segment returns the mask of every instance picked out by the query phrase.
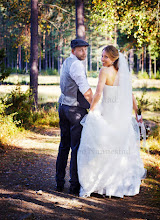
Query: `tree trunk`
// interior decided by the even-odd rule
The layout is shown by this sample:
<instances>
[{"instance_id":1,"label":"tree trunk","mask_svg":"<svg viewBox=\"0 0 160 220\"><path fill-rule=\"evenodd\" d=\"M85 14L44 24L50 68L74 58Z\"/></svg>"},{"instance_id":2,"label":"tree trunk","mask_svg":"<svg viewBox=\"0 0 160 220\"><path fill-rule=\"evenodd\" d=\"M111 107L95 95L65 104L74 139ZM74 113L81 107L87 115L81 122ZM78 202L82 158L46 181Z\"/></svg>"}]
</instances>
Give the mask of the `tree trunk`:
<instances>
[{"instance_id":1,"label":"tree trunk","mask_svg":"<svg viewBox=\"0 0 160 220\"><path fill-rule=\"evenodd\" d=\"M26 60L25 64L26 74L28 70L28 64Z\"/></svg>"},{"instance_id":2,"label":"tree trunk","mask_svg":"<svg viewBox=\"0 0 160 220\"><path fill-rule=\"evenodd\" d=\"M48 38L47 29L46 32L46 37L45 41L46 39L45 48L45 70L49 69L48 68L48 55L47 51L48 45Z\"/></svg>"},{"instance_id":3,"label":"tree trunk","mask_svg":"<svg viewBox=\"0 0 160 220\"><path fill-rule=\"evenodd\" d=\"M62 55L62 64L65 60L64 56L65 44L66 40L63 38L62 53L63 57Z\"/></svg>"},{"instance_id":4,"label":"tree trunk","mask_svg":"<svg viewBox=\"0 0 160 220\"><path fill-rule=\"evenodd\" d=\"M7 48L6 52L7 56L7 68L11 67L10 66L10 59L9 46L9 41L6 45L6 50Z\"/></svg>"},{"instance_id":5,"label":"tree trunk","mask_svg":"<svg viewBox=\"0 0 160 220\"><path fill-rule=\"evenodd\" d=\"M26 59L25 64L25 73L27 73L28 69L28 59L27 54L28 56L27 47L27 43L25 43L25 48L27 49L24 49L25 53L25 61ZM27 25L25 27L25 36L27 37L28 36Z\"/></svg>"},{"instance_id":6,"label":"tree trunk","mask_svg":"<svg viewBox=\"0 0 160 220\"><path fill-rule=\"evenodd\" d=\"M115 37L114 40L114 45L116 48L117 44L117 25L115 23L114 32Z\"/></svg>"},{"instance_id":7,"label":"tree trunk","mask_svg":"<svg viewBox=\"0 0 160 220\"><path fill-rule=\"evenodd\" d=\"M90 54L89 59L89 68L91 72L92 70L92 39L91 37L90 44L90 49L89 47L90 51L90 53L89 56Z\"/></svg>"},{"instance_id":8,"label":"tree trunk","mask_svg":"<svg viewBox=\"0 0 160 220\"><path fill-rule=\"evenodd\" d=\"M51 69L51 49L50 36L49 37L49 48L48 46L49 50L49 69Z\"/></svg>"},{"instance_id":9,"label":"tree trunk","mask_svg":"<svg viewBox=\"0 0 160 220\"><path fill-rule=\"evenodd\" d=\"M144 48L144 70L146 73L146 45Z\"/></svg>"},{"instance_id":10,"label":"tree trunk","mask_svg":"<svg viewBox=\"0 0 160 220\"><path fill-rule=\"evenodd\" d=\"M60 58L61 54L60 47L60 37L59 35L58 42L58 47L57 45L58 53L58 60L57 58L58 66L58 72L60 75Z\"/></svg>"},{"instance_id":11,"label":"tree trunk","mask_svg":"<svg viewBox=\"0 0 160 220\"><path fill-rule=\"evenodd\" d=\"M38 0L31 0L31 49L30 66L30 88L34 96L34 105L36 109L38 106Z\"/></svg>"},{"instance_id":12,"label":"tree trunk","mask_svg":"<svg viewBox=\"0 0 160 220\"><path fill-rule=\"evenodd\" d=\"M137 74L139 71L139 62L140 60L138 54L137 56Z\"/></svg>"},{"instance_id":13,"label":"tree trunk","mask_svg":"<svg viewBox=\"0 0 160 220\"><path fill-rule=\"evenodd\" d=\"M11 63L12 61L11 66L12 70L14 67L13 54L13 50L11 52L12 58L11 58L12 60Z\"/></svg>"},{"instance_id":14,"label":"tree trunk","mask_svg":"<svg viewBox=\"0 0 160 220\"><path fill-rule=\"evenodd\" d=\"M58 64L58 72L60 75L60 55L58 55L58 60L57 58Z\"/></svg>"},{"instance_id":15,"label":"tree trunk","mask_svg":"<svg viewBox=\"0 0 160 220\"><path fill-rule=\"evenodd\" d=\"M84 63L86 72L87 75L88 69L88 52Z\"/></svg>"},{"instance_id":16,"label":"tree trunk","mask_svg":"<svg viewBox=\"0 0 160 220\"><path fill-rule=\"evenodd\" d=\"M42 52L41 43L41 37L42 39L41 34L40 32L39 41L39 62L38 69L40 74L41 72L41 50Z\"/></svg>"},{"instance_id":17,"label":"tree trunk","mask_svg":"<svg viewBox=\"0 0 160 220\"><path fill-rule=\"evenodd\" d=\"M28 70L27 55L27 51L25 52L26 56L25 68L26 74Z\"/></svg>"},{"instance_id":18,"label":"tree trunk","mask_svg":"<svg viewBox=\"0 0 160 220\"><path fill-rule=\"evenodd\" d=\"M84 18L84 0L77 0L75 1L76 5L76 38L79 39L85 40L85 33Z\"/></svg>"},{"instance_id":19,"label":"tree trunk","mask_svg":"<svg viewBox=\"0 0 160 220\"><path fill-rule=\"evenodd\" d=\"M98 54L97 57L97 72L99 72L99 65Z\"/></svg>"},{"instance_id":20,"label":"tree trunk","mask_svg":"<svg viewBox=\"0 0 160 220\"><path fill-rule=\"evenodd\" d=\"M41 69L45 70L45 46L46 48L45 41L45 32L43 32L43 68Z\"/></svg>"},{"instance_id":21,"label":"tree trunk","mask_svg":"<svg viewBox=\"0 0 160 220\"><path fill-rule=\"evenodd\" d=\"M17 61L16 66L17 71L19 67L18 58L18 48L17 50L17 58L16 63Z\"/></svg>"},{"instance_id":22,"label":"tree trunk","mask_svg":"<svg viewBox=\"0 0 160 220\"><path fill-rule=\"evenodd\" d=\"M54 49L52 47L52 70L54 70Z\"/></svg>"},{"instance_id":23,"label":"tree trunk","mask_svg":"<svg viewBox=\"0 0 160 220\"><path fill-rule=\"evenodd\" d=\"M63 55L63 48L61 47L63 47L62 43L62 39L60 39L60 43L59 47L60 57L59 55L60 61L59 59L60 66L60 70L62 65L63 61L63 57L62 59Z\"/></svg>"},{"instance_id":24,"label":"tree trunk","mask_svg":"<svg viewBox=\"0 0 160 220\"><path fill-rule=\"evenodd\" d=\"M151 78L151 54L149 50L149 78Z\"/></svg>"},{"instance_id":25,"label":"tree trunk","mask_svg":"<svg viewBox=\"0 0 160 220\"><path fill-rule=\"evenodd\" d=\"M142 69L141 70L143 75L144 69L144 48L142 46L142 62L141 67Z\"/></svg>"},{"instance_id":26,"label":"tree trunk","mask_svg":"<svg viewBox=\"0 0 160 220\"><path fill-rule=\"evenodd\" d=\"M40 50L39 63L39 71L41 74L41 48L40 46Z\"/></svg>"},{"instance_id":27,"label":"tree trunk","mask_svg":"<svg viewBox=\"0 0 160 220\"><path fill-rule=\"evenodd\" d=\"M156 67L156 56L154 56L154 75L156 79L156 70L157 72Z\"/></svg>"},{"instance_id":28,"label":"tree trunk","mask_svg":"<svg viewBox=\"0 0 160 220\"><path fill-rule=\"evenodd\" d=\"M51 69L51 50L49 48L49 69Z\"/></svg>"},{"instance_id":29,"label":"tree trunk","mask_svg":"<svg viewBox=\"0 0 160 220\"><path fill-rule=\"evenodd\" d=\"M134 50L132 49L131 48L129 56L129 60L130 72L132 73L133 72L134 64Z\"/></svg>"},{"instance_id":30,"label":"tree trunk","mask_svg":"<svg viewBox=\"0 0 160 220\"><path fill-rule=\"evenodd\" d=\"M52 35L52 70L54 70L54 39Z\"/></svg>"},{"instance_id":31,"label":"tree trunk","mask_svg":"<svg viewBox=\"0 0 160 220\"><path fill-rule=\"evenodd\" d=\"M19 70L23 69L21 67L21 46L19 46L18 49L18 66Z\"/></svg>"}]
</instances>

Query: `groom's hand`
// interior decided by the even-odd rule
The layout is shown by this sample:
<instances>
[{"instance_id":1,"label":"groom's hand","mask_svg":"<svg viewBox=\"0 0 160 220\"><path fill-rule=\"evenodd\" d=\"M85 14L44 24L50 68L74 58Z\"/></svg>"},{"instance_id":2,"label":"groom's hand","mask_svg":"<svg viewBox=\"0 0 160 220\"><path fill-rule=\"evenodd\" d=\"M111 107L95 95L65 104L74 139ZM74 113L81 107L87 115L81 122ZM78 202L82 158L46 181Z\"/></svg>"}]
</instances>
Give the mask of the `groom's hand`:
<instances>
[{"instance_id":1,"label":"groom's hand","mask_svg":"<svg viewBox=\"0 0 160 220\"><path fill-rule=\"evenodd\" d=\"M87 90L84 94L85 99L91 104L93 96L93 92L92 92L91 88Z\"/></svg>"}]
</instances>

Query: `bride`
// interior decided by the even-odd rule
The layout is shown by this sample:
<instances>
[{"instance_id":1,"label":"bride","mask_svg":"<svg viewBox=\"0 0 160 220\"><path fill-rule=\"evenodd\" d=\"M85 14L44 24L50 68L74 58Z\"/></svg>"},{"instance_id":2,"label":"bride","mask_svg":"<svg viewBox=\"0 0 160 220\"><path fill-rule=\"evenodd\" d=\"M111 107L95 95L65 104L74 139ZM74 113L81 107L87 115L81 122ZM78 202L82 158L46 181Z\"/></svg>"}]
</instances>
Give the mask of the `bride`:
<instances>
[{"instance_id":1,"label":"bride","mask_svg":"<svg viewBox=\"0 0 160 220\"><path fill-rule=\"evenodd\" d=\"M141 180L145 175L145 170L140 155L140 138L138 125L136 120L132 115L132 108L137 116L137 107L135 98L132 93L131 76L128 68L128 64L123 54L119 52L114 46L110 45L103 49L101 61L102 61L103 66L100 71L98 84L91 105L89 114L87 116L83 127L80 144L77 157L79 182L80 182L80 197L89 197L92 192L103 195L110 196L123 197L124 195L131 196L138 194L140 188ZM102 101L99 102L102 94L103 93Z\"/></svg>"}]
</instances>

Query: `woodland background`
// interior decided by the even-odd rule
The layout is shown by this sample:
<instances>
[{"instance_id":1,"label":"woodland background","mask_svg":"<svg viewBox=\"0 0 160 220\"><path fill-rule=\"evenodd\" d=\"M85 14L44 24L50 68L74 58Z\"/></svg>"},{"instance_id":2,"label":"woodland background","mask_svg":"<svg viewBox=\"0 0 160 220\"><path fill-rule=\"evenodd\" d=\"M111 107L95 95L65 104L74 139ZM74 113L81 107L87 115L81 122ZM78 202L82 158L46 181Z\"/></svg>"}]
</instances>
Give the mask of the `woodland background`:
<instances>
[{"instance_id":1,"label":"woodland background","mask_svg":"<svg viewBox=\"0 0 160 220\"><path fill-rule=\"evenodd\" d=\"M92 219L159 219L160 195L160 107L160 55L159 8L160 0L109 0L105 1L99 0L53 0L0 0L0 132L0 219ZM55 169L60 137L58 109L58 99L61 91L59 85L60 78L59 74L62 63L71 53L70 42L75 37L84 39L89 42L86 66L89 83L94 93L98 80L98 76L101 65L101 54L104 46L112 44L126 55L132 75L132 84L133 92L137 100L138 107L141 109L145 125L148 130L146 145L141 141L140 151L147 173L146 179L142 181L140 193L134 197L114 198L107 198L92 196L88 198L78 198L68 194L69 184L69 162L67 166L65 190L63 194L55 191Z\"/></svg>"},{"instance_id":2,"label":"woodland background","mask_svg":"<svg viewBox=\"0 0 160 220\"><path fill-rule=\"evenodd\" d=\"M90 44L88 51L87 71L98 71L99 67L102 48L106 45L113 44L119 49L125 52L129 59L130 69L137 73L140 71L147 77L147 73L150 78L159 76L160 60L159 62L160 52L159 17L159 0L152 1L150 0L143 1L137 0L130 1L112 0L106 1L96 0L88 1L76 1L83 4L84 10L85 38ZM76 12L75 1L61 0L40 0L38 3L38 66L40 75L45 72L49 74L55 74L59 73L63 60L70 54L70 41L76 37ZM31 19L30 21L31 13L30 0L23 1L21 0L1 0L0 7L0 48L4 48L6 53L5 64L7 68L11 67L13 72L24 73L28 74L30 69L29 65L30 55L30 37L31 33L30 29Z\"/></svg>"}]
</instances>

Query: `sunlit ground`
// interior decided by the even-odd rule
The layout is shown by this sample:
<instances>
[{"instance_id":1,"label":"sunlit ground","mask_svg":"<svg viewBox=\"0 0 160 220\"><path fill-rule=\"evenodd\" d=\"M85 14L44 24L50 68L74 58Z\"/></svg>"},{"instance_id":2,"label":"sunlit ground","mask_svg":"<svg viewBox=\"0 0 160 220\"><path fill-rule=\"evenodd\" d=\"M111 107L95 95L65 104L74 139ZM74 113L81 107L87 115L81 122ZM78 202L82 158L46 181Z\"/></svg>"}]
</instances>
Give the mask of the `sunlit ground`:
<instances>
[{"instance_id":1,"label":"sunlit ground","mask_svg":"<svg viewBox=\"0 0 160 220\"><path fill-rule=\"evenodd\" d=\"M118 216L121 212L129 220L128 214L131 220L132 214L139 213L140 216L146 219L151 219L154 213L159 211L157 206L159 198L159 170L160 164L159 155L148 154L145 149L142 148L141 155L148 173L146 179L142 181L141 193L133 197L124 197L124 199L110 198L98 198L94 197L86 198L80 198L72 196L66 193L58 193L53 190L49 190L45 186L45 189L37 188L37 190L32 189L32 187L27 187L21 188L21 185L18 185L19 188L9 189L0 188L0 192L2 196L0 200L12 208L12 212L16 212L23 216L26 213L34 213L34 216L39 216L40 214L58 216L57 218L72 219L73 215L77 219L94 219L94 215L106 215L103 219L107 219L107 214L112 217L108 219L114 219L118 209ZM42 157L46 156L51 159L56 158L58 148L59 136L48 136L29 132L24 140L15 140L15 143L18 148L12 152L12 163L19 164L19 159L26 161L30 161L37 170L36 164L42 166ZM48 181L46 171L48 168L53 169L53 161L45 161L45 169L42 170L45 178L43 181ZM147 141L147 147L152 145L152 138ZM40 162L41 163L35 163L35 159ZM8 160L6 160L6 168L7 166ZM87 214L91 218L86 218ZM84 218L80 215L83 214L85 218ZM111 216L113 212L115 216ZM30 169L29 165L27 169ZM141 219L137 217L136 219ZM146 217L147 212L147 218Z\"/></svg>"}]
</instances>

